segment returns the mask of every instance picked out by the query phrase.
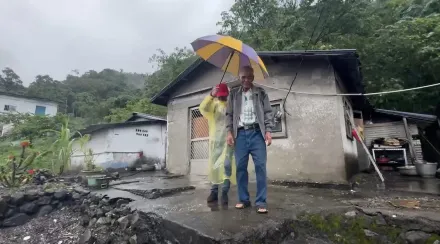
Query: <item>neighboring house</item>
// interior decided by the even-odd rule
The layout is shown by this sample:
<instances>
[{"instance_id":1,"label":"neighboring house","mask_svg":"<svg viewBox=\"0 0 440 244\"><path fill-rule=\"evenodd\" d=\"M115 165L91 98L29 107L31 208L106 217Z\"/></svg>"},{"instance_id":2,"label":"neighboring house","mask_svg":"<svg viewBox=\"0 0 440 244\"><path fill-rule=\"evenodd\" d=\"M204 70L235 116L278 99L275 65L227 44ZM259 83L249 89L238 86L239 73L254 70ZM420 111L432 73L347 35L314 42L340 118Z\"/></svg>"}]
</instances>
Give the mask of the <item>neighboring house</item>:
<instances>
[{"instance_id":1,"label":"neighboring house","mask_svg":"<svg viewBox=\"0 0 440 244\"><path fill-rule=\"evenodd\" d=\"M351 97L315 95L306 93L330 94L343 93L364 93L358 57L355 50L329 50L325 51L258 52L271 76L264 81L257 81L268 93L274 112L279 111L283 115L276 119L276 125L273 132L273 143L268 149L267 171L269 180L280 180L310 182L322 182L345 183L351 176L359 171L357 144L352 135L353 110L361 111L370 106L364 97L360 96ZM153 103L168 107L167 121L168 121L167 171L178 174L206 175L208 170L208 137L207 122L200 114L198 107L202 100L221 79L223 71L202 60L197 60L152 99ZM225 78L231 88L240 84L234 76L227 74ZM284 104L288 88L294 80L292 91L299 92L290 94ZM253 163L249 162L250 177L254 177ZM293 78L298 71L297 79Z\"/></svg>"},{"instance_id":2,"label":"neighboring house","mask_svg":"<svg viewBox=\"0 0 440 244\"><path fill-rule=\"evenodd\" d=\"M133 167L135 162L139 157L140 151L145 156L148 164L154 164L157 170L165 167L166 131L166 120L160 117L139 113L133 113L133 116L126 121L121 123L103 124L92 125L85 129L80 131L81 135L90 134L90 140L84 147L92 149L95 166L96 165L106 169L117 169ZM84 163L84 154L80 147L78 140L74 145L74 154L71 159L72 170L77 170L83 167Z\"/></svg>"},{"instance_id":3,"label":"neighboring house","mask_svg":"<svg viewBox=\"0 0 440 244\"><path fill-rule=\"evenodd\" d=\"M364 132L366 145L370 146L372 141L378 138L397 138L408 139L407 132L404 125L403 118L406 118L409 132L416 153L415 158L417 160L423 160L425 157L425 151L433 151L432 147L423 138L425 129L437 123L437 117L433 115L413 113L381 109L374 109L374 111L370 114L368 118L365 118ZM358 159L363 162L362 165L369 164L367 157L360 158ZM411 164L411 152L406 152L408 164Z\"/></svg>"},{"instance_id":4,"label":"neighboring house","mask_svg":"<svg viewBox=\"0 0 440 244\"><path fill-rule=\"evenodd\" d=\"M22 95L13 94L1 91L0 92L0 115L10 113L26 113L38 115L43 115L54 116L57 114L58 104L55 102L46 99L34 97ZM6 134L13 128L11 124L2 125L2 136Z\"/></svg>"}]
</instances>

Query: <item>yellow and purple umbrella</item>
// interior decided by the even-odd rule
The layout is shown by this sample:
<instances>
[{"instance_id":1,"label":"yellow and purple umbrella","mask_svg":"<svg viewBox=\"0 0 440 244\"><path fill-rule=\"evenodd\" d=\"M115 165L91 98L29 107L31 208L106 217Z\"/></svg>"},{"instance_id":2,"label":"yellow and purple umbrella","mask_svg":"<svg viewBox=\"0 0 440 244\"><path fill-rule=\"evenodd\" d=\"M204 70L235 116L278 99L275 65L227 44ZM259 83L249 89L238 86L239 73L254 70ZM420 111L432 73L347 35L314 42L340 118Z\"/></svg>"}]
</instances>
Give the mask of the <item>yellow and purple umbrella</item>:
<instances>
[{"instance_id":1,"label":"yellow and purple umbrella","mask_svg":"<svg viewBox=\"0 0 440 244\"><path fill-rule=\"evenodd\" d=\"M229 36L215 35L209 35L197 39L193 42L191 44L195 52L206 61L220 68L224 71L232 74L238 77L240 68L246 66L251 66L254 70L254 76L256 80L264 80L269 75L263 62L254 49L240 41Z\"/></svg>"}]
</instances>

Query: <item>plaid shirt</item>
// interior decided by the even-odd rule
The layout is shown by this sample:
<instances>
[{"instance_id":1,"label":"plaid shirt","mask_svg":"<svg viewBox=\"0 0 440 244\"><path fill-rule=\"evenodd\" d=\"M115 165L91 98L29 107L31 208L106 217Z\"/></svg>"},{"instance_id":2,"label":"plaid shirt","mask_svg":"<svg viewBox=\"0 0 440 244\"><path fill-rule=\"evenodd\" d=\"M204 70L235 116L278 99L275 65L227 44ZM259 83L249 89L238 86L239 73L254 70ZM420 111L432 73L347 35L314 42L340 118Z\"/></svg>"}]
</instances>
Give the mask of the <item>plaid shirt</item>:
<instances>
[{"instance_id":1,"label":"plaid shirt","mask_svg":"<svg viewBox=\"0 0 440 244\"><path fill-rule=\"evenodd\" d=\"M252 94L252 90L251 89L247 90L249 91L243 92L242 101L241 113L240 114L239 126L250 125L255 124L256 122L256 117L254 107Z\"/></svg>"}]
</instances>

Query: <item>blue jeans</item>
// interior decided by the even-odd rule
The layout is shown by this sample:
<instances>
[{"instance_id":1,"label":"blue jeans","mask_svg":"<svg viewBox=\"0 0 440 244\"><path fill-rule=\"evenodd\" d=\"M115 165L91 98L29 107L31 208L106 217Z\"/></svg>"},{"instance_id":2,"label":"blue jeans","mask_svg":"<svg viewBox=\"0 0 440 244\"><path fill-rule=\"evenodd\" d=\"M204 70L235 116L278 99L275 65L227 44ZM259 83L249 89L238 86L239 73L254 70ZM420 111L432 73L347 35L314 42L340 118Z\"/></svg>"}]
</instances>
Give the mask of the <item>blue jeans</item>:
<instances>
[{"instance_id":1,"label":"blue jeans","mask_svg":"<svg viewBox=\"0 0 440 244\"><path fill-rule=\"evenodd\" d=\"M239 202L245 204L250 204L248 188L248 165L249 155L251 155L254 162L257 184L257 191L255 205L261 207L266 207L267 183L267 174L266 169L267 155L265 139L263 137L259 129L254 129L246 130L240 129L237 134L237 137L235 141L235 154L237 165L237 169L236 173L237 177L237 183Z\"/></svg>"}]
</instances>

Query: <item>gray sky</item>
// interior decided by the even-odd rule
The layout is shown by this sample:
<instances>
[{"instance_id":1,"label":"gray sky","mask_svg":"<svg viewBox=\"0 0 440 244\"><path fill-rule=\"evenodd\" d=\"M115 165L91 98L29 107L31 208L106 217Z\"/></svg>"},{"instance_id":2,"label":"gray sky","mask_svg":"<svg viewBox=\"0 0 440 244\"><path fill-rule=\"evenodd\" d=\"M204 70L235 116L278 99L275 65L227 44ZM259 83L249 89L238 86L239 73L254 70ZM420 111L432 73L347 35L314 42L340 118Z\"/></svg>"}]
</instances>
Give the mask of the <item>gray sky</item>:
<instances>
[{"instance_id":1,"label":"gray sky","mask_svg":"<svg viewBox=\"0 0 440 244\"><path fill-rule=\"evenodd\" d=\"M105 68L122 69L132 72L146 72L153 70L147 59L154 53L156 49L161 48L168 52L177 47L190 46L190 42L201 36L214 34L220 29L215 25L221 18L220 13L230 8L235 0L0 0L0 69L10 66L21 78L26 86L39 74L48 74L56 79L64 79L67 74L76 69L82 72L92 69L99 70Z\"/></svg>"}]
</instances>

